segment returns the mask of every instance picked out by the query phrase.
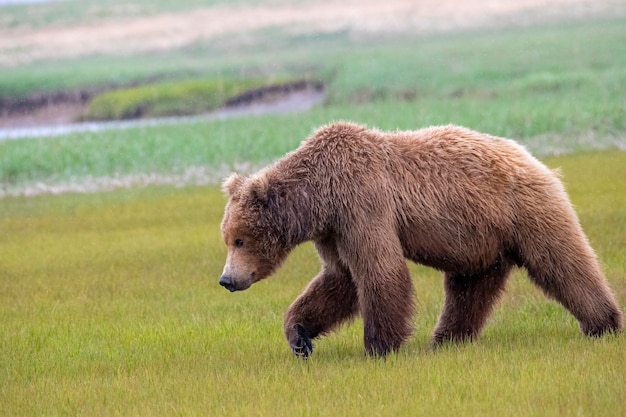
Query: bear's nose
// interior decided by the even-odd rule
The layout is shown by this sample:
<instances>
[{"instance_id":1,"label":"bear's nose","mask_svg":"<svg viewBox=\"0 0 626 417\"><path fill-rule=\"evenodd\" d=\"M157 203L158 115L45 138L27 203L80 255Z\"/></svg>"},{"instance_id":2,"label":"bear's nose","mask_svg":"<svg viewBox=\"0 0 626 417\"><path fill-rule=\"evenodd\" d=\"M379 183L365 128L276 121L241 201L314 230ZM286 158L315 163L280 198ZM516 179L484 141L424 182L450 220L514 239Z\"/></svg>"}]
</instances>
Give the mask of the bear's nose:
<instances>
[{"instance_id":1,"label":"bear's nose","mask_svg":"<svg viewBox=\"0 0 626 417\"><path fill-rule=\"evenodd\" d=\"M236 287L233 283L232 279L228 276L222 275L219 281L219 284L224 287L231 292L232 292L236 291Z\"/></svg>"}]
</instances>

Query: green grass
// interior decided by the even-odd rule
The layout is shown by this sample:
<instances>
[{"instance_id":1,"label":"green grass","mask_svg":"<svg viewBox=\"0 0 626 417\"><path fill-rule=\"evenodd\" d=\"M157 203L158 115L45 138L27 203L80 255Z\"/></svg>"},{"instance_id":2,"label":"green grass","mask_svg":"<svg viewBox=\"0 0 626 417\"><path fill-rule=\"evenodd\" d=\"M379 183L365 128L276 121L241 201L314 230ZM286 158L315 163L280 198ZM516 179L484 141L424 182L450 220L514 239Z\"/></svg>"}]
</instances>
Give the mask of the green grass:
<instances>
[{"instance_id":1,"label":"green grass","mask_svg":"<svg viewBox=\"0 0 626 417\"><path fill-rule=\"evenodd\" d=\"M80 184L90 179L156 173L166 175L180 175L190 167L201 167L209 173L211 183L217 183L231 170L250 171L293 149L316 128L333 120L346 119L386 129L412 129L433 124L455 123L489 133L516 138L538 156L567 153L591 149L626 148L625 135L619 131L602 134L589 129L582 116L571 123L582 123L578 129L567 130L555 115L559 106L567 107L569 102L554 101L554 107L544 109L550 111L554 130L525 132L526 124L517 120L531 114L548 118L529 102L522 108L518 103L510 106L500 101L481 106L449 99L440 101L380 102L357 106L328 106L301 114L247 118L243 121L236 119L171 126L152 127L96 133L75 134L56 138L47 138L0 142L0 191L7 193L19 192L36 184L54 185L72 183Z\"/></svg>"},{"instance_id":2,"label":"green grass","mask_svg":"<svg viewBox=\"0 0 626 417\"><path fill-rule=\"evenodd\" d=\"M0 142L0 191L20 190L38 183L54 184L81 181L87 176L106 177L156 173L167 175L179 173L191 166L200 166L218 174L247 162L255 166L272 160L295 147L317 126L339 119L347 119L386 129L413 129L427 125L455 123L489 133L518 139L538 155L570 153L588 149L626 148L626 104L621 93L626 82L626 26L622 19L510 30L457 33L418 38L406 37L358 41L341 32L314 37L299 37L282 33L263 33L259 44L232 49L230 43L200 44L174 52L122 58L90 57L76 61L0 69L0 91L29 86L19 94L36 89L53 89L61 83L67 87L95 83L115 82L121 84L157 75L173 77L207 74L228 82L236 78L264 74L281 79L295 76L318 76L327 83L328 104L303 114L189 124L177 127L161 127L69 135L57 138ZM267 61L268 53L273 57L271 66ZM209 62L202 57L218 57Z\"/></svg>"},{"instance_id":3,"label":"green grass","mask_svg":"<svg viewBox=\"0 0 626 417\"><path fill-rule=\"evenodd\" d=\"M132 56L94 56L0 68L0 95L24 95L31 91L46 91L97 84L125 84L155 77L183 77L203 75L213 78L238 78L262 75L286 74L290 76L321 75L331 86L331 102L344 102L412 96L418 97L488 97L507 93L517 98L525 89L529 94L565 92L572 88L596 95L617 94L612 87L623 85L626 50L626 30L622 19L614 19L513 29L483 30L417 37L413 36L368 37L354 38L347 32L341 31L324 34L298 35L278 29L255 32L252 40L244 34L198 43L173 51L136 54ZM545 78L553 79L546 86Z\"/></svg>"},{"instance_id":4,"label":"green grass","mask_svg":"<svg viewBox=\"0 0 626 417\"><path fill-rule=\"evenodd\" d=\"M383 361L364 358L360 320L317 342L314 355L307 363L294 359L282 335L282 319L285 310L320 267L311 244L298 248L275 276L242 293L230 294L217 284L226 253L218 230L225 199L216 187L192 188L145 188L97 194L2 199L0 206L0 399L0 415L103 415L278 415L436 415L621 416L623 411L626 338L622 335L595 340L582 337L574 319L558 305L549 301L520 272L511 280L509 288L481 338L476 343L429 352L426 345L442 303L441 274L425 268L411 267L420 304L415 336L401 352ZM602 152L546 159L549 166L562 168L567 189L579 213L583 226L603 263L605 272L623 307L626 296L626 182L626 152Z\"/></svg>"},{"instance_id":5,"label":"green grass","mask_svg":"<svg viewBox=\"0 0 626 417\"><path fill-rule=\"evenodd\" d=\"M294 359L282 335L282 314L320 267L311 244L297 248L277 275L243 293L229 294L217 284L226 254L218 229L225 201L217 187L137 188L98 194L1 198L0 209L0 415L20 416L43 415L227 415L383 415L622 416L626 385L625 337L583 338L574 319L517 273L479 341L431 353L426 347L443 301L441 275L433 270L411 266L419 302L415 337L397 354L382 362L364 357L360 319L318 342L313 357L307 363ZM589 152L593 149L626 148L626 105L622 92L626 83L626 26L622 19L492 31L484 30L423 37L394 36L356 39L346 32L298 36L278 28L196 44L174 51L123 56L94 56L0 69L0 95L15 97L35 92L202 77L227 80L261 77L319 77L327 83L328 104L303 114L259 117L15 141L0 142L0 193L21 193L33 186L96 182L99 178L147 174L184 175L190 167L202 167L215 183L233 169L248 171L295 148L315 127L336 119L348 119L385 129L412 129L431 124L454 123L519 140L537 155L577 154L544 159L552 167L562 167L567 188L622 307L626 306L626 152ZM1 9L0 28L63 25L199 7L197 2L107 2L60 2L48 5Z\"/></svg>"},{"instance_id":6,"label":"green grass","mask_svg":"<svg viewBox=\"0 0 626 417\"><path fill-rule=\"evenodd\" d=\"M139 87L120 89L100 94L91 99L82 118L89 120L115 120L144 117L158 117L192 115L207 112L226 105L228 101L248 91L275 84L286 84L288 80L256 79L231 80L215 79L193 79L195 80L162 82Z\"/></svg>"}]
</instances>

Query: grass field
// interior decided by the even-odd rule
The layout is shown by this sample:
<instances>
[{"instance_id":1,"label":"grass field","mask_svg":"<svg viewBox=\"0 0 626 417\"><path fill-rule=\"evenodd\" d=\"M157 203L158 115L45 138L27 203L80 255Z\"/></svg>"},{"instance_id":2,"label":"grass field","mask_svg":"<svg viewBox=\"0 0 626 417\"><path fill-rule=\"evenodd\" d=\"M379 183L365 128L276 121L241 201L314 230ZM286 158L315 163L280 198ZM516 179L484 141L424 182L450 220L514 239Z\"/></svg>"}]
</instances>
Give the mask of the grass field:
<instances>
[{"instance_id":1,"label":"grass field","mask_svg":"<svg viewBox=\"0 0 626 417\"><path fill-rule=\"evenodd\" d=\"M0 336L0 415L364 415L436 415L623 416L626 339L622 336L592 340L580 335L576 321L558 305L549 301L519 273L511 280L508 291L481 338L476 343L429 353L427 346L443 297L440 274L426 268L411 267L420 303L416 335L401 352L381 362L364 357L360 320L319 341L312 359L304 363L293 357L282 335L282 314L320 266L310 244L298 248L277 275L245 292L230 294L217 284L226 251L218 234L224 199L217 188L148 188L90 195L3 199L0 209L0 320L3 324ZM592 243L603 262L606 274L623 305L626 297L626 212L626 183L614 180L626 176L626 153L603 152L547 159L549 166L561 167L571 196Z\"/></svg>"},{"instance_id":2,"label":"grass field","mask_svg":"<svg viewBox=\"0 0 626 417\"><path fill-rule=\"evenodd\" d=\"M519 140L551 167L559 167L585 230L622 307L626 307L626 83L626 27L624 19L610 18L504 29L481 29L426 35L355 36L344 30L310 34L271 28L233 39L219 38L166 51L120 55L93 55L0 67L0 95L14 97L41 91L164 80L313 76L326 82L327 103L303 114L247 118L0 142L0 415L15 416L169 416L173 415L274 416L417 416L624 416L626 339L621 335L592 340L581 335L574 318L529 283L524 273L517 271L482 336L475 343L429 352L428 342L443 301L441 273L411 265L419 304L415 335L400 352L382 361L365 358L360 319L318 342L310 361L295 360L282 334L283 313L320 267L312 245L299 246L276 275L245 292L230 294L217 284L227 252L218 230L225 201L216 184L233 169L249 172L296 147L315 128L332 120L348 119L385 129L410 129L432 124L454 123ZM117 0L89 2L75 15L75 1L1 10L0 29L69 25L198 8L199 0L176 3L136 1L130 9ZM136 187L99 193L48 195L70 184L74 190L99 190L132 184ZM141 186L166 178L177 186Z\"/></svg>"},{"instance_id":3,"label":"grass field","mask_svg":"<svg viewBox=\"0 0 626 417\"><path fill-rule=\"evenodd\" d=\"M245 123L235 120L70 135L56 138L0 142L0 192L14 194L38 184L56 185L83 181L85 177L95 178L157 173L165 175L179 175L191 166L209 171L210 182L217 183L225 171L248 164L259 166L292 149L316 127L332 120L347 119L386 129L408 129L435 124L455 123L494 134L518 139L538 155L559 154L591 149L626 148L626 109L622 93L626 80L626 27L621 20L595 22L494 32L483 31L418 38L385 39L366 43L352 43L343 37L314 39L297 49L295 39L275 47L277 72L286 74L293 63L325 62L313 73L327 83L328 104L304 114L250 118ZM51 64L46 80L72 80L76 83L99 82L102 68L111 68L113 74L121 63L119 59L85 58L80 65L63 66L70 71L80 71L83 76L55 72L56 64ZM243 52L233 61L221 61L218 73L229 74L229 65L238 65L251 73L260 65L255 58L262 55L263 50L248 55ZM36 73L6 69L5 86L37 84L41 66ZM160 72L159 65L142 66Z\"/></svg>"}]
</instances>

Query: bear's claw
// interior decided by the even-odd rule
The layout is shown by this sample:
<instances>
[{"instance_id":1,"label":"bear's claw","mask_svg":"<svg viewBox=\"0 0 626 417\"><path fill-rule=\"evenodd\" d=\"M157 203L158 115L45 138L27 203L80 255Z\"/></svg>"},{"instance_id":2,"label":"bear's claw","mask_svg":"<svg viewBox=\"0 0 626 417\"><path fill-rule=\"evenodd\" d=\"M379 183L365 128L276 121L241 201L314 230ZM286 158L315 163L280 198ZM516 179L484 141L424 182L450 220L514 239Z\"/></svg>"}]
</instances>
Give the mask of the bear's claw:
<instances>
[{"instance_id":1,"label":"bear's claw","mask_svg":"<svg viewBox=\"0 0 626 417\"><path fill-rule=\"evenodd\" d=\"M292 327L296 332L297 336L297 340L293 341L290 341L290 346L292 350L296 356L306 360L312 354L313 348L312 340L311 339L304 328L301 324L296 324Z\"/></svg>"}]
</instances>

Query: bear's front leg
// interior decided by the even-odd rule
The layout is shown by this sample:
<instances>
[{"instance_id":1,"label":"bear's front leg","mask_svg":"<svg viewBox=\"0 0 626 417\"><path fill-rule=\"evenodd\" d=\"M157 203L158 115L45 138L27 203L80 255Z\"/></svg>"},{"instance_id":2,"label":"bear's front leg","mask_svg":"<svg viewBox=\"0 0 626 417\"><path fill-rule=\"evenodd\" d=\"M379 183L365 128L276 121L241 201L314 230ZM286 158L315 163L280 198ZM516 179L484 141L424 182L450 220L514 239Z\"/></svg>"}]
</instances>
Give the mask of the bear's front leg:
<instances>
[{"instance_id":1,"label":"bear's front leg","mask_svg":"<svg viewBox=\"0 0 626 417\"><path fill-rule=\"evenodd\" d=\"M409 273L405 265L404 270L385 276L392 281L382 285L367 285L360 300L364 323L364 344L366 353L370 356L385 357L388 353L397 351L406 340L411 336L413 329L412 320L415 310L413 288Z\"/></svg>"},{"instance_id":2,"label":"bear's front leg","mask_svg":"<svg viewBox=\"0 0 626 417\"><path fill-rule=\"evenodd\" d=\"M325 263L321 272L309 284L305 290L294 302L288 310L285 316L284 333L294 354L299 357L306 359L312 353L313 347L312 340L318 336L327 333L344 321L354 316L358 311L357 293L349 272L344 268L332 263ZM324 251L319 253L324 260Z\"/></svg>"},{"instance_id":3,"label":"bear's front leg","mask_svg":"<svg viewBox=\"0 0 626 417\"><path fill-rule=\"evenodd\" d=\"M383 357L393 351L397 351L400 347L411 335L413 331L413 317L415 312L414 289L399 241L396 237L387 235L387 241L379 238L386 236L384 232L391 228L384 228L378 234L373 227L369 229L379 240L364 237L360 239L354 239L361 245L353 245L354 253L358 255L348 261L350 265L357 289L360 307L364 322L364 340L365 350L368 355Z\"/></svg>"}]
</instances>

